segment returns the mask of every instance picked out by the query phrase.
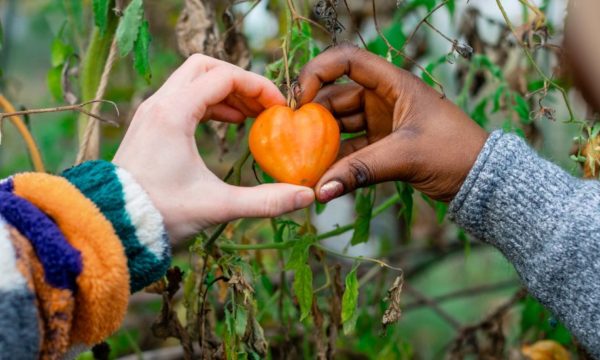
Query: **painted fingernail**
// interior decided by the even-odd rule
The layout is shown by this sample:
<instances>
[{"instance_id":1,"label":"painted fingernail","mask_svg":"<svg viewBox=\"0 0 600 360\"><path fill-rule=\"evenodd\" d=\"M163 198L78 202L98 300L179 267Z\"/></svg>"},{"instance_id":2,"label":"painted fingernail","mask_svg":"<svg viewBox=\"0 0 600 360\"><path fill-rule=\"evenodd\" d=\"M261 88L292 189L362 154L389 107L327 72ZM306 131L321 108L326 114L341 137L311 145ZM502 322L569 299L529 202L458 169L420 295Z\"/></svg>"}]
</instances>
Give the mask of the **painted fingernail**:
<instances>
[{"instance_id":1,"label":"painted fingernail","mask_svg":"<svg viewBox=\"0 0 600 360\"><path fill-rule=\"evenodd\" d=\"M303 190L296 193L295 198L295 208L298 209L304 208L311 204L314 200L314 192L311 190Z\"/></svg>"},{"instance_id":2,"label":"painted fingernail","mask_svg":"<svg viewBox=\"0 0 600 360\"><path fill-rule=\"evenodd\" d=\"M329 182L322 186L319 192L319 200L322 202L327 202L341 195L344 191L344 187L342 183L334 180Z\"/></svg>"}]
</instances>

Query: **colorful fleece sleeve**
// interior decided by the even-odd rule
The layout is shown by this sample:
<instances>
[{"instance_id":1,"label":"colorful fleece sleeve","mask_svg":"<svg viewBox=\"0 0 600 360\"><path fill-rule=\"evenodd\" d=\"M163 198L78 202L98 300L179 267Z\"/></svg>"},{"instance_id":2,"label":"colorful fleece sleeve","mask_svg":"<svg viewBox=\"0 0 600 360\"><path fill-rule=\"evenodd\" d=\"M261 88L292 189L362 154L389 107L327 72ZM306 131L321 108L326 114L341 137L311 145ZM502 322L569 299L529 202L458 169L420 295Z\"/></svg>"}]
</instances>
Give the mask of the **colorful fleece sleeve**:
<instances>
[{"instance_id":1,"label":"colorful fleece sleeve","mask_svg":"<svg viewBox=\"0 0 600 360\"><path fill-rule=\"evenodd\" d=\"M161 278L170 264L170 247L160 213L155 209L149 197L126 171L104 161L92 161L69 169L61 176L36 173L17 174L0 182L0 354L10 354L13 359L60 359L73 349L89 347L101 341L118 329L124 317L130 293L139 290Z\"/></svg>"}]
</instances>

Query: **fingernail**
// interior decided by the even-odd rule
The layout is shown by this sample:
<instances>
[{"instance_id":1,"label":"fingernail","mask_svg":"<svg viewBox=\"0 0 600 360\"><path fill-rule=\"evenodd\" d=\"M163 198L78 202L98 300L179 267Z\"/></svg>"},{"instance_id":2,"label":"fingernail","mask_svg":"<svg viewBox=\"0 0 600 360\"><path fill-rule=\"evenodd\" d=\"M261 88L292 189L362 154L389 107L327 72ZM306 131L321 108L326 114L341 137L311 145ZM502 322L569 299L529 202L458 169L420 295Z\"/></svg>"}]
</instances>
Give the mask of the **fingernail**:
<instances>
[{"instance_id":1,"label":"fingernail","mask_svg":"<svg viewBox=\"0 0 600 360\"><path fill-rule=\"evenodd\" d=\"M314 200L314 192L311 190L303 190L296 193L295 198L295 208L298 209L304 208L311 204Z\"/></svg>"},{"instance_id":2,"label":"fingernail","mask_svg":"<svg viewBox=\"0 0 600 360\"><path fill-rule=\"evenodd\" d=\"M342 183L338 181L330 181L321 187L319 194L319 200L322 202L327 202L341 195L344 191L344 187Z\"/></svg>"}]
</instances>

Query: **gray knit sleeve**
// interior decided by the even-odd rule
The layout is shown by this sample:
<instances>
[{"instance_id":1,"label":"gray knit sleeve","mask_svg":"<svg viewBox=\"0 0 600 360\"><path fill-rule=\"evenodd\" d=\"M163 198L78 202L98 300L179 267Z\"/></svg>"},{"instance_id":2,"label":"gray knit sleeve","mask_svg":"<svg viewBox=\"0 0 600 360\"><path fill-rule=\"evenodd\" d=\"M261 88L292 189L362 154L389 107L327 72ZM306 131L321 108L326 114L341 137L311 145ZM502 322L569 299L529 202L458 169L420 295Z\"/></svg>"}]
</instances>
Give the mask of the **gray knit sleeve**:
<instances>
[{"instance_id":1,"label":"gray knit sleeve","mask_svg":"<svg viewBox=\"0 0 600 360\"><path fill-rule=\"evenodd\" d=\"M556 315L595 358L600 358L600 182L574 178L557 166L541 158L521 139L516 136L497 131L491 134L461 189L450 205L450 218L476 237L498 248L515 267L531 294Z\"/></svg>"}]
</instances>

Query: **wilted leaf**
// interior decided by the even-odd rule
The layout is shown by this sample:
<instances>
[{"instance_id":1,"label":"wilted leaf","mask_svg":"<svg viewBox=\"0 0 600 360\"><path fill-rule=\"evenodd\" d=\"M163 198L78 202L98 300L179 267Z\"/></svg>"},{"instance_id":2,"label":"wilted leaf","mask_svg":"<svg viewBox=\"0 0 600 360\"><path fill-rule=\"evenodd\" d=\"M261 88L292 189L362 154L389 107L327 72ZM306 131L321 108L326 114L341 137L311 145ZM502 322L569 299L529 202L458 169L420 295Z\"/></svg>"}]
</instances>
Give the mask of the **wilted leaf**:
<instances>
[{"instance_id":1,"label":"wilted leaf","mask_svg":"<svg viewBox=\"0 0 600 360\"><path fill-rule=\"evenodd\" d=\"M236 307L235 326L235 330L236 334L240 337L244 336L248 322L248 312L243 306L239 305Z\"/></svg>"},{"instance_id":2,"label":"wilted leaf","mask_svg":"<svg viewBox=\"0 0 600 360\"><path fill-rule=\"evenodd\" d=\"M126 56L133 50L135 41L138 37L138 34L142 25L143 15L143 0L132 0L126 8L116 30L116 37L120 56Z\"/></svg>"},{"instance_id":3,"label":"wilted leaf","mask_svg":"<svg viewBox=\"0 0 600 360\"><path fill-rule=\"evenodd\" d=\"M247 304L252 297L254 290L244 277L240 272L235 272L230 278L228 282L229 286L233 288L234 292L238 293L243 295L243 304Z\"/></svg>"},{"instance_id":4,"label":"wilted leaf","mask_svg":"<svg viewBox=\"0 0 600 360\"><path fill-rule=\"evenodd\" d=\"M462 57L466 59L470 59L473 53L473 48L468 44L464 42L456 41L453 45L453 49Z\"/></svg>"},{"instance_id":5,"label":"wilted leaf","mask_svg":"<svg viewBox=\"0 0 600 360\"><path fill-rule=\"evenodd\" d=\"M531 360L569 360L570 358L568 351L560 344L558 342L551 340L542 340L530 345L524 345L521 350L524 356Z\"/></svg>"},{"instance_id":6,"label":"wilted leaf","mask_svg":"<svg viewBox=\"0 0 600 360\"><path fill-rule=\"evenodd\" d=\"M372 211L375 195L374 187L370 187L368 188L357 191L355 203L355 209L357 216L357 218L354 224L354 230L351 243L353 245L366 242L369 240L370 230L370 226Z\"/></svg>"},{"instance_id":7,"label":"wilted leaf","mask_svg":"<svg viewBox=\"0 0 600 360\"><path fill-rule=\"evenodd\" d=\"M391 288L388 290L388 294L387 299L389 302L388 308L385 311L382 318L382 324L385 329L389 324L396 322L400 319L401 315L400 301L403 283L403 275L396 277Z\"/></svg>"},{"instance_id":8,"label":"wilted leaf","mask_svg":"<svg viewBox=\"0 0 600 360\"><path fill-rule=\"evenodd\" d=\"M313 276L312 271L309 265L304 264L297 269L296 268L293 286L299 305L300 305L301 315L300 319L301 321L307 317L310 313L312 304L313 294L313 288L312 284Z\"/></svg>"},{"instance_id":9,"label":"wilted leaf","mask_svg":"<svg viewBox=\"0 0 600 360\"><path fill-rule=\"evenodd\" d=\"M248 336L244 338L244 341L258 354L264 358L267 354L268 348L268 343L264 335L264 330L254 316L249 319L250 331L246 333Z\"/></svg>"},{"instance_id":10,"label":"wilted leaf","mask_svg":"<svg viewBox=\"0 0 600 360\"><path fill-rule=\"evenodd\" d=\"M342 310L341 317L344 330L344 334L348 335L354 331L357 315L356 313L359 291L358 279L356 274L357 268L356 264L351 271L347 275L345 279L345 290L342 299Z\"/></svg>"},{"instance_id":11,"label":"wilted leaf","mask_svg":"<svg viewBox=\"0 0 600 360\"><path fill-rule=\"evenodd\" d=\"M151 36L149 30L149 25L148 21L144 21L140 29L136 40L134 44L134 67L138 74L144 77L144 78L149 84L152 76L150 67L149 58L149 47L151 40Z\"/></svg>"},{"instance_id":12,"label":"wilted leaf","mask_svg":"<svg viewBox=\"0 0 600 360\"><path fill-rule=\"evenodd\" d=\"M106 30L107 25L108 21L108 16L109 6L110 0L93 0L93 6L94 20L95 24L99 29L100 33L103 34Z\"/></svg>"}]
</instances>

